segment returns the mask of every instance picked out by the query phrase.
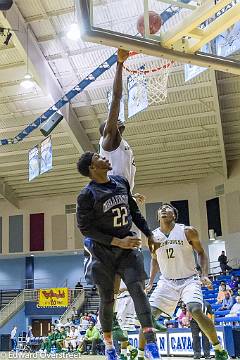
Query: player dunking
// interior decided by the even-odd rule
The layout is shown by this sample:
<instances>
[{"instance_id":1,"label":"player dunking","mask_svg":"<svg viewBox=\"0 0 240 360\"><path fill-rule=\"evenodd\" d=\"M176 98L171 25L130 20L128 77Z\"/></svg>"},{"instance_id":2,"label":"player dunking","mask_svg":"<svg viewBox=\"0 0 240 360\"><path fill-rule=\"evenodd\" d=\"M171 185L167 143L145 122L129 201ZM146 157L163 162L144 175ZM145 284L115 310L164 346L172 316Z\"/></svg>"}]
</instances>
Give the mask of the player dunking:
<instances>
[{"instance_id":1,"label":"player dunking","mask_svg":"<svg viewBox=\"0 0 240 360\"><path fill-rule=\"evenodd\" d=\"M197 230L191 227L176 223L178 214L176 209L170 204L163 204L158 213L158 218L161 226L154 231L155 253L152 258L150 281L147 290L151 289L156 273L160 270L161 276L157 286L150 298L150 302L154 316L159 317L162 312L172 316L180 299L186 304L188 310L203 332L209 339L213 345L215 352L215 358L218 360L224 360L228 359L228 354L221 346L219 342L214 324L202 311L203 299L201 288L201 283L206 286L211 287L211 282L208 277L208 260L199 238ZM197 252L202 272L201 279L198 277L193 250Z\"/></svg>"},{"instance_id":2,"label":"player dunking","mask_svg":"<svg viewBox=\"0 0 240 360\"><path fill-rule=\"evenodd\" d=\"M92 180L81 192L77 200L77 219L79 227L84 236L88 236L93 240L92 255L92 277L94 282L97 286L100 298L99 316L106 348L106 355L109 360L113 360L117 359L116 351L113 346L112 337L112 326L114 295L114 280L117 273L123 279L134 302L136 312L143 329L144 336L147 342L145 351L149 359L159 359L160 357L153 328L150 306L146 295L144 291L143 281L147 277L144 269L143 256L139 248L141 244L140 239L133 237L130 231L133 221L144 234L152 240L152 234L145 220L142 216L135 201L131 195L129 183L125 178L118 176L108 176L107 173L111 168L110 162L96 153L88 152L82 155L79 160L77 165L79 173L84 176L88 176Z\"/></svg>"},{"instance_id":3,"label":"player dunking","mask_svg":"<svg viewBox=\"0 0 240 360\"><path fill-rule=\"evenodd\" d=\"M111 169L108 174L111 175L118 175L123 176L129 181L131 193L133 191L134 185L134 181L136 170L135 162L132 150L126 140L121 137L125 129L124 123L118 120L119 117L120 103L122 95L122 81L123 63L129 57L129 52L119 48L118 53L118 59L114 81L113 88L112 100L107 120L100 125L99 130L101 136L99 144L100 155L108 159L111 164ZM91 272L91 252L92 242L90 238L86 238L84 241L85 256L84 269L85 278L88 284L94 284L90 276ZM144 196L139 194L135 194L134 197L140 204L144 202ZM135 232L139 234L138 229L134 228ZM119 278L117 282L120 282Z\"/></svg>"},{"instance_id":4,"label":"player dunking","mask_svg":"<svg viewBox=\"0 0 240 360\"><path fill-rule=\"evenodd\" d=\"M133 152L129 144L122 136L125 129L124 123L119 120L120 103L122 96L122 81L123 63L129 57L129 52L119 48L118 53L118 59L113 88L112 100L107 120L99 126L99 131L101 136L99 144L100 151L100 155L104 157L110 161L112 168L109 172L109 175L118 175L123 176L129 181L131 193L133 191L134 185L134 180L136 171L136 167ZM144 202L144 196L135 193L134 198L141 203Z\"/></svg>"}]
</instances>

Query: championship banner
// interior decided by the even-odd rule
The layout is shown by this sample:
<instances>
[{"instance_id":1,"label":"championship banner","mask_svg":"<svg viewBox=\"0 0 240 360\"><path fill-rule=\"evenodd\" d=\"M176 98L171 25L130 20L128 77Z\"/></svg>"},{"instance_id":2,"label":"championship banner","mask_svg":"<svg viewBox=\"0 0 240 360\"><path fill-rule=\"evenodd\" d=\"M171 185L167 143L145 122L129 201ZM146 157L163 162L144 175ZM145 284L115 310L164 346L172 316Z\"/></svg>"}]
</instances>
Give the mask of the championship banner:
<instances>
[{"instance_id":1,"label":"championship banner","mask_svg":"<svg viewBox=\"0 0 240 360\"><path fill-rule=\"evenodd\" d=\"M36 145L33 149L29 150L28 156L29 164L29 181L33 180L35 178L39 175L40 171L39 166L39 151L37 146Z\"/></svg>"},{"instance_id":2,"label":"championship banner","mask_svg":"<svg viewBox=\"0 0 240 360\"><path fill-rule=\"evenodd\" d=\"M68 288L52 288L50 289L40 289L39 292L38 306L41 307L68 307L69 303L69 299Z\"/></svg>"},{"instance_id":3,"label":"championship banner","mask_svg":"<svg viewBox=\"0 0 240 360\"><path fill-rule=\"evenodd\" d=\"M53 162L52 151L52 146L51 137L47 137L41 144L41 171L40 173L42 174L52 169Z\"/></svg>"},{"instance_id":4,"label":"championship banner","mask_svg":"<svg viewBox=\"0 0 240 360\"><path fill-rule=\"evenodd\" d=\"M209 68L202 67L195 65L189 64L185 64L184 71L185 69L185 82L186 82L192 79L197 76ZM200 51L206 53L211 53L211 45L208 43L202 47Z\"/></svg>"},{"instance_id":5,"label":"championship banner","mask_svg":"<svg viewBox=\"0 0 240 360\"><path fill-rule=\"evenodd\" d=\"M217 55L220 56L227 57L232 54L236 52L240 49L240 22L237 22L220 35L215 39L216 51ZM231 2L217 13L215 15L216 19L217 18L233 7L240 2L240 0L235 0ZM220 1L218 0L216 1L216 3Z\"/></svg>"}]
</instances>

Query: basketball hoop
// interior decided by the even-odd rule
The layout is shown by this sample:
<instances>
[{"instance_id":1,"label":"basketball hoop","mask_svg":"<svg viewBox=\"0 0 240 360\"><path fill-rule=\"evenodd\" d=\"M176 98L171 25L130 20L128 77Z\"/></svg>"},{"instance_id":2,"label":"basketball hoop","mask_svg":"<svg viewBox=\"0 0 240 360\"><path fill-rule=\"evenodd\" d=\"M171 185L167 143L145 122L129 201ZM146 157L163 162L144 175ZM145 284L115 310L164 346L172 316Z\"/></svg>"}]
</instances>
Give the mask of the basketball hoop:
<instances>
[{"instance_id":1,"label":"basketball hoop","mask_svg":"<svg viewBox=\"0 0 240 360\"><path fill-rule=\"evenodd\" d=\"M170 61L166 59L158 59L133 52L130 52L130 56L128 60L123 65L125 71L132 75L136 77L136 81L138 85L139 92L143 91L144 87L143 84L147 85L148 102L150 106L151 105L156 104L160 102L165 102L167 97L168 91L168 86L167 88L169 73L174 61ZM137 95L141 98L141 92ZM134 56L134 59L131 58Z\"/></svg>"}]
</instances>

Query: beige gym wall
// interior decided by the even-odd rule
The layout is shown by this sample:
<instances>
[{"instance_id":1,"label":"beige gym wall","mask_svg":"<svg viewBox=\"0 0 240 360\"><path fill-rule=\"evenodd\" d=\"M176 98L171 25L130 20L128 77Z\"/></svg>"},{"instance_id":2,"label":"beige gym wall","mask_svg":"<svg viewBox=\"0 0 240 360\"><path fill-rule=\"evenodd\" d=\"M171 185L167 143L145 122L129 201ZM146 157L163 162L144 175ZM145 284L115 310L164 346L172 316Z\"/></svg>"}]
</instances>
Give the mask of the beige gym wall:
<instances>
[{"instance_id":1,"label":"beige gym wall","mask_svg":"<svg viewBox=\"0 0 240 360\"><path fill-rule=\"evenodd\" d=\"M146 202L150 203L162 201L167 202L174 200L188 200L189 204L190 223L199 230L200 236L207 248L208 240L207 218L206 211L206 200L216 197L215 187L224 183L224 194L219 197L220 203L222 230L223 234L222 238L226 241L228 252L230 258L236 257L236 250L240 258L240 161L235 161L230 164L230 177L226 181L220 174L216 173L216 176L209 177L195 183L167 185L136 187L135 191L146 195ZM56 234L52 234L53 229L56 228L56 219L62 219L62 217L55 217L57 215L64 215L66 204L75 204L77 195L75 195L67 195L60 197L46 197L20 201L20 209L15 208L7 202L3 200L0 201L0 211L3 221L3 254L8 254L8 236L9 232L8 225L9 221L8 217L11 215L23 214L24 228L24 252L29 254L29 213L45 212L45 242L45 250L51 252L55 247L53 242L56 240ZM74 214L66 215L67 228L66 231L67 237L66 242L69 251L82 247L81 242L81 236L76 227L76 223ZM54 227L52 225L54 215ZM142 212L145 213L145 208Z\"/></svg>"}]
</instances>

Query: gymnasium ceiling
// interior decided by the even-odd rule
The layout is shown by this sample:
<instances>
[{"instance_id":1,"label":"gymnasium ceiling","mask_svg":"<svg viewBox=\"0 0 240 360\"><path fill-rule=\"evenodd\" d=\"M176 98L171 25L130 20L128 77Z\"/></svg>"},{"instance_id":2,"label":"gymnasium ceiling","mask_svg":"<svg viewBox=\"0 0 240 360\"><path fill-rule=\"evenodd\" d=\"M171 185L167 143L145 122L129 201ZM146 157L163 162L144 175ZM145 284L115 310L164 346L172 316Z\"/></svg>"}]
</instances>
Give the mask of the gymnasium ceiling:
<instances>
[{"instance_id":1,"label":"gymnasium ceiling","mask_svg":"<svg viewBox=\"0 0 240 360\"><path fill-rule=\"evenodd\" d=\"M206 71L186 84L182 65L176 65L171 72L168 85L169 88L167 102L150 107L127 122L125 137L133 147L137 166L136 185L166 184L178 182L193 182L212 174L227 175L227 166L231 160L240 159L240 77L229 74ZM114 49L90 43L84 43L80 40L76 42L66 39L66 33L74 18L74 0L16 0L12 8L4 14L0 12L0 26L17 29L7 47L0 36L0 138L12 138L40 115L57 100L113 53ZM114 73L112 68L74 99L65 113L65 120L52 132L54 164L53 170L28 183L28 151L44 139L38 128L20 143L0 147L0 190L2 195L16 205L21 198L60 194L77 193L86 181L76 172L76 162L83 149L98 149L98 126L107 116L106 93L111 89ZM25 25L29 25L29 68L37 84L33 90L23 90L20 83L26 72L27 45ZM125 10L121 0L114 0L120 11L125 11L127 19L131 3ZM100 13L103 0L98 0ZM126 80L123 90L126 94ZM130 21L137 22L134 16Z\"/></svg>"}]
</instances>

